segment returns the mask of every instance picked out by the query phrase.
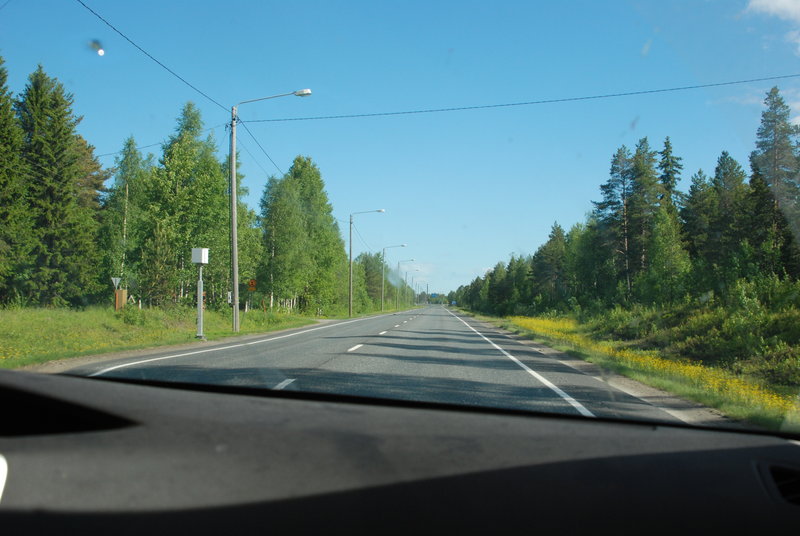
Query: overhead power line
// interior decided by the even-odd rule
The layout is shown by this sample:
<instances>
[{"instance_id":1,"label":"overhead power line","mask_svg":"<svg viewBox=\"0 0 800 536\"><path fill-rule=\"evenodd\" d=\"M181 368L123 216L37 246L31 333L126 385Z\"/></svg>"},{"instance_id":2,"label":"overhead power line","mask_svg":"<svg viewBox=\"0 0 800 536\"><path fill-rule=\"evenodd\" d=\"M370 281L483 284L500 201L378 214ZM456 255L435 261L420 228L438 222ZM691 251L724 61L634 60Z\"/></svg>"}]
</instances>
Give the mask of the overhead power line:
<instances>
[{"instance_id":1,"label":"overhead power line","mask_svg":"<svg viewBox=\"0 0 800 536\"><path fill-rule=\"evenodd\" d=\"M253 140L273 165L277 169L282 176L284 173L278 165L274 161L255 137L247 126L247 125L244 121L240 121L241 126L242 125Z\"/></svg>"},{"instance_id":2,"label":"overhead power line","mask_svg":"<svg viewBox=\"0 0 800 536\"><path fill-rule=\"evenodd\" d=\"M160 142L154 143L146 145L136 147L136 150L140 150L165 144L164 140ZM120 154L125 150L120 150L118 151L112 152L95 155L96 158L111 156ZM221 124L205 129L200 132L208 132L227 125L228 124Z\"/></svg>"},{"instance_id":3,"label":"overhead power line","mask_svg":"<svg viewBox=\"0 0 800 536\"><path fill-rule=\"evenodd\" d=\"M269 176L269 172L262 166L258 160L241 140L237 140L237 146L241 146L248 155L252 158L255 163L263 172L267 176Z\"/></svg>"},{"instance_id":4,"label":"overhead power line","mask_svg":"<svg viewBox=\"0 0 800 536\"><path fill-rule=\"evenodd\" d=\"M222 109L228 111L228 109L182 77L158 60L129 38L103 17L88 6L81 0L75 0L109 27L141 52L175 77L177 78L192 89Z\"/></svg>"},{"instance_id":5,"label":"overhead power line","mask_svg":"<svg viewBox=\"0 0 800 536\"><path fill-rule=\"evenodd\" d=\"M356 232L357 235L363 244L370 253L372 252L372 249L367 243L364 239L357 227L353 224L353 228Z\"/></svg>"},{"instance_id":6,"label":"overhead power line","mask_svg":"<svg viewBox=\"0 0 800 536\"><path fill-rule=\"evenodd\" d=\"M327 120L392 116L422 114L463 111L525 106L615 98L662 93L674 92L726 86L794 78L799 78L800 74L784 75L732 81L655 89L622 92L605 94L547 99L509 103L426 109L385 112L303 117L250 120L251 123L301 121Z\"/></svg>"}]
</instances>

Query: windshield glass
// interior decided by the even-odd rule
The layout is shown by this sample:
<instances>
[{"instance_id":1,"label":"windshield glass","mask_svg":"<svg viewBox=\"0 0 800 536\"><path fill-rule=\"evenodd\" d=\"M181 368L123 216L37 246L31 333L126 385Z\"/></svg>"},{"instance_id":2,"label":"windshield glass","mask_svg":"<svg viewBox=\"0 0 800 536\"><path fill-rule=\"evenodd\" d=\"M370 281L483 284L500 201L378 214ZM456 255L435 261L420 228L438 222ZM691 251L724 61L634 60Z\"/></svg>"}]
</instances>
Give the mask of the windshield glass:
<instances>
[{"instance_id":1,"label":"windshield glass","mask_svg":"<svg viewBox=\"0 0 800 536\"><path fill-rule=\"evenodd\" d=\"M800 363L800 2L775 0L559 2L151 2L7 0L0 7L0 368L117 378L244 386L683 424L797 432Z\"/></svg>"}]
</instances>

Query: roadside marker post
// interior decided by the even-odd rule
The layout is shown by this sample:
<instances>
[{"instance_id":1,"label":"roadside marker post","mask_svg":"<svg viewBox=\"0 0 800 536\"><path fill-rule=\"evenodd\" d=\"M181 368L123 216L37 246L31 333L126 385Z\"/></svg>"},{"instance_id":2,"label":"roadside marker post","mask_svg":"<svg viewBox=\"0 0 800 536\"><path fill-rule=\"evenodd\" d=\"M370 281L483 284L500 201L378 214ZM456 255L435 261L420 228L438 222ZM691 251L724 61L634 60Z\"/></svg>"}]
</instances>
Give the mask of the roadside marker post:
<instances>
[{"instance_id":1,"label":"roadside marker post","mask_svg":"<svg viewBox=\"0 0 800 536\"><path fill-rule=\"evenodd\" d=\"M203 320L204 298L202 271L204 265L208 264L208 248L192 248L192 262L198 266L199 276L198 274L197 293L197 313L198 317L197 322L197 331L196 338L203 340L206 340L203 331Z\"/></svg>"}]
</instances>

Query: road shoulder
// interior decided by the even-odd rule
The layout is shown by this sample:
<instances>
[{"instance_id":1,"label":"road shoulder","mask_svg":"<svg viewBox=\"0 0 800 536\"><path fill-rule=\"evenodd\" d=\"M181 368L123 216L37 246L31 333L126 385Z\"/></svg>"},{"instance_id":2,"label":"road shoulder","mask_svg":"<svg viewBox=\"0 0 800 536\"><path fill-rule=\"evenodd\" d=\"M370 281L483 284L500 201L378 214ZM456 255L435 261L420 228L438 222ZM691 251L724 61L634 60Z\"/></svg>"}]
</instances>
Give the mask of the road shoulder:
<instances>
[{"instance_id":1,"label":"road shoulder","mask_svg":"<svg viewBox=\"0 0 800 536\"><path fill-rule=\"evenodd\" d=\"M459 311L463 315L468 317L488 331L493 332L530 348L545 356L573 369L605 383L611 387L637 398L669 414L685 423L697 426L722 427L737 430L753 429L754 425L740 422L729 417L717 410L677 396L673 394L642 383L566 353L552 348L515 333L481 320Z\"/></svg>"},{"instance_id":2,"label":"road shoulder","mask_svg":"<svg viewBox=\"0 0 800 536\"><path fill-rule=\"evenodd\" d=\"M337 321L333 319L317 319L316 324L265 332L261 333L227 337L210 341L197 341L175 345L156 346L142 349L127 350L52 360L42 363L29 365L15 369L21 371L54 374L64 373L82 367L129 358L156 356L164 353L209 348L219 345L226 345L247 342L268 336L306 329L310 326L321 325Z\"/></svg>"}]
</instances>

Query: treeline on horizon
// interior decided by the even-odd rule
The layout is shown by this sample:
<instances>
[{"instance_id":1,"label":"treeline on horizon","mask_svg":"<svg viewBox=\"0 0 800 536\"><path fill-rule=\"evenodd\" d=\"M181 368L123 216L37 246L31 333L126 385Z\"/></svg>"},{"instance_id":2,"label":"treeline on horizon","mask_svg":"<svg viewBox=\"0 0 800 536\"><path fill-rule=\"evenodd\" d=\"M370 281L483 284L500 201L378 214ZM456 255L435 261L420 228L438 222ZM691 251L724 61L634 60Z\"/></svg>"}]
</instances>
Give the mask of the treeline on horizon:
<instances>
[{"instance_id":1,"label":"treeline on horizon","mask_svg":"<svg viewBox=\"0 0 800 536\"><path fill-rule=\"evenodd\" d=\"M800 251L797 240L800 205L800 129L791 121L790 110L776 86L766 96L754 148L749 159L749 172L725 151L720 154L712 176L699 169L693 176L687 193L675 188L683 170L682 159L675 155L668 136L659 152L653 149L645 136L631 149L622 145L612 157L609 178L600 188L601 197L585 220L566 231L556 222L547 239L530 257L513 256L447 297L472 310L500 316L578 313L586 318L621 316L625 322L605 326L615 335L642 337L664 328L673 329L673 338L680 338L677 326L699 310L724 309L714 320L697 321L697 330L689 335L719 339L719 344L697 343L694 348L684 347L684 355L712 358L745 357L746 352L768 354L777 348L797 361L798 351L786 347L800 342L800 319L795 314L800 303ZM766 313L782 311L783 327ZM662 341L650 341L654 347L671 344ZM644 317L652 324L650 328L640 326ZM637 309L650 313L623 314ZM752 338L743 343L737 337Z\"/></svg>"},{"instance_id":2,"label":"treeline on horizon","mask_svg":"<svg viewBox=\"0 0 800 536\"><path fill-rule=\"evenodd\" d=\"M203 123L197 107L189 101L181 111L173 134L163 144L158 158L140 153L132 136L126 140L113 169L103 168L94 153L94 148L75 130L81 119L72 112L73 97L58 80L47 75L40 65L29 77L26 87L16 98L7 87L7 72L0 56L0 306L80 306L111 301L112 277L118 277L134 299L150 307L194 303L197 269L191 262L191 247L209 247L210 261L203 271L207 306L226 308L231 287L230 254L229 161L218 161L213 136L203 137ZM298 156L285 176L267 178L258 213L240 202L238 210L239 272L243 301L249 299L253 307L331 315L347 310L349 263L320 171L310 158ZM380 309L382 274L387 275L384 293L387 308L412 302L414 295L379 253L362 253L353 264L353 300L356 313ZM257 279L257 292L244 293L249 279ZM240 199L246 194L240 173L236 180Z\"/></svg>"}]
</instances>

